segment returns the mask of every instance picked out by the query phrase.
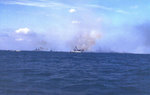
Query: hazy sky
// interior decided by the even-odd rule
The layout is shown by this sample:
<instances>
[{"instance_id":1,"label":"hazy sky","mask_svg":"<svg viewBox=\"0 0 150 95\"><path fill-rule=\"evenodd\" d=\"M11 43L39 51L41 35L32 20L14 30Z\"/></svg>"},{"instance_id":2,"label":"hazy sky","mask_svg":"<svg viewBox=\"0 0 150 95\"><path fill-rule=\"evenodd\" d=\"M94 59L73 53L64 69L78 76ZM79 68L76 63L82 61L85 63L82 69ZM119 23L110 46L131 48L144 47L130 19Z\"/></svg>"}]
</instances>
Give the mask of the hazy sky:
<instances>
[{"instance_id":1,"label":"hazy sky","mask_svg":"<svg viewBox=\"0 0 150 95\"><path fill-rule=\"evenodd\" d=\"M81 48L85 48L90 51L98 51L107 52L111 51L116 52L120 52L143 53L150 53L150 0L0 0L0 49L15 49L28 50L32 50L38 47L44 47L45 49L49 49L69 51L73 49L74 46L81 46Z\"/></svg>"}]
</instances>

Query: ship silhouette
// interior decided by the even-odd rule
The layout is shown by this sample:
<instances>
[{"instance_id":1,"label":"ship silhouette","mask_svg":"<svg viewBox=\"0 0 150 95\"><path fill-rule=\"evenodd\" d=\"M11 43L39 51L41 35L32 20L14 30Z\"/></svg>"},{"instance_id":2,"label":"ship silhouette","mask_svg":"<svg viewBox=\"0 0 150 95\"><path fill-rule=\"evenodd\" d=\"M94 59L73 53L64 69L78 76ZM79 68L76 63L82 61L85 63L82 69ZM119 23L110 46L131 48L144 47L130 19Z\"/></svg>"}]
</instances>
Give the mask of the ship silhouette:
<instances>
[{"instance_id":1,"label":"ship silhouette","mask_svg":"<svg viewBox=\"0 0 150 95\"><path fill-rule=\"evenodd\" d=\"M79 49L76 45L73 50L73 51L70 52L75 52L80 53L86 51L83 49Z\"/></svg>"}]
</instances>

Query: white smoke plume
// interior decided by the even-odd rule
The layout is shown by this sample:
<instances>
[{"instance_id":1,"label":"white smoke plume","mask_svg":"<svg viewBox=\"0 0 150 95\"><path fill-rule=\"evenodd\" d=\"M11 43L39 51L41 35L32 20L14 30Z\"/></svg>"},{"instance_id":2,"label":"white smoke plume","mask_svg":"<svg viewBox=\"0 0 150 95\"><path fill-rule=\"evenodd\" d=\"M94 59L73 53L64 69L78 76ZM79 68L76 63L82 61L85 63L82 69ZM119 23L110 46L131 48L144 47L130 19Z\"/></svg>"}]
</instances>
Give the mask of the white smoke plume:
<instances>
[{"instance_id":1,"label":"white smoke plume","mask_svg":"<svg viewBox=\"0 0 150 95\"><path fill-rule=\"evenodd\" d=\"M51 27L45 31L40 32L30 28L28 27L24 27L16 29L12 29L0 30L0 49L3 50L34 50L37 48L39 48L43 50L66 51L71 51L76 47L80 48L78 49L83 49L87 51L102 52L106 52L137 53L150 53L150 34L149 32L150 28L150 23L148 22L138 25L133 25L117 26L119 27L114 26L110 23L105 23L105 18L96 15L91 11L84 11L86 10L81 11L74 9L70 9L68 13L70 17L63 16L59 18L56 22L57 25L53 26L49 26L47 27Z\"/></svg>"},{"instance_id":2,"label":"white smoke plume","mask_svg":"<svg viewBox=\"0 0 150 95\"><path fill-rule=\"evenodd\" d=\"M78 33L80 34L76 35L72 42L72 48L77 47L79 49L85 50L86 51L90 51L92 47L93 46L97 43L96 42L100 37L100 33L96 31L93 30L89 32Z\"/></svg>"}]
</instances>

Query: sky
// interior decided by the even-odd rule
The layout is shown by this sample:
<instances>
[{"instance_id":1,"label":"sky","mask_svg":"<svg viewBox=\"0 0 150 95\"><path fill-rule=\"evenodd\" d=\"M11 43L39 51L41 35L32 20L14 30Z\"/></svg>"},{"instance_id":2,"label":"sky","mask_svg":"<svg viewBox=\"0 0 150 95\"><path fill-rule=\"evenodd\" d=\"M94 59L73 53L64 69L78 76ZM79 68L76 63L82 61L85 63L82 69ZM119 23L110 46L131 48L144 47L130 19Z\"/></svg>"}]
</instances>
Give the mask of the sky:
<instances>
[{"instance_id":1,"label":"sky","mask_svg":"<svg viewBox=\"0 0 150 95\"><path fill-rule=\"evenodd\" d=\"M73 50L73 48L77 46L80 49L85 49L86 51L99 52L109 52L132 53L150 53L150 8L150 0L0 0L0 50L33 50L37 48L41 48L44 50L69 51Z\"/></svg>"}]
</instances>

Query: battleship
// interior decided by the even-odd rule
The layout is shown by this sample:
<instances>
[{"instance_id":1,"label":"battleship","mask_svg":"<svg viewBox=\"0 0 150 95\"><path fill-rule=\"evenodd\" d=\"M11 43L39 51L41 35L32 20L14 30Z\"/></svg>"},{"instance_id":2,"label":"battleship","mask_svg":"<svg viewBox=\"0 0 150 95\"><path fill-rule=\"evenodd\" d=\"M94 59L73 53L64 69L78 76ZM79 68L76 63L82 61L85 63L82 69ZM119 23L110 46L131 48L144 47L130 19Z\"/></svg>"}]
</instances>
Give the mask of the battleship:
<instances>
[{"instance_id":1,"label":"battleship","mask_svg":"<svg viewBox=\"0 0 150 95\"><path fill-rule=\"evenodd\" d=\"M79 49L76 45L75 48L70 52L76 53L80 53L86 51L83 49Z\"/></svg>"},{"instance_id":2,"label":"battleship","mask_svg":"<svg viewBox=\"0 0 150 95\"><path fill-rule=\"evenodd\" d=\"M34 50L32 51L48 51L48 49L46 48L40 47L38 48L37 48Z\"/></svg>"}]
</instances>

